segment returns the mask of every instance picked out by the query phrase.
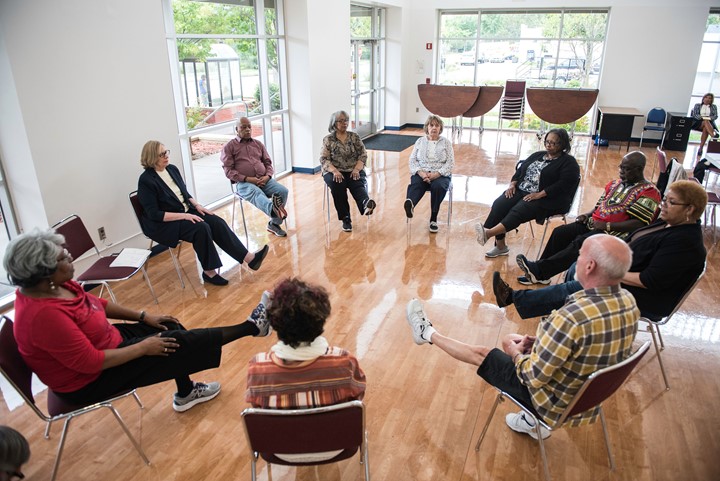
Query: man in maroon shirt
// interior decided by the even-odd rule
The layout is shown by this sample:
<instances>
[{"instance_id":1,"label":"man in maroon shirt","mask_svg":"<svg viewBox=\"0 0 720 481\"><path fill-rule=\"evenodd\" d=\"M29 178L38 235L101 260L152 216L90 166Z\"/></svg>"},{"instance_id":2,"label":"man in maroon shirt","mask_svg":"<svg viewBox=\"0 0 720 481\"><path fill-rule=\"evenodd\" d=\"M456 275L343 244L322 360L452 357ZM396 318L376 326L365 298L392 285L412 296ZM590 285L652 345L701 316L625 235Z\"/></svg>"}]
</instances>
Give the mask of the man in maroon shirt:
<instances>
[{"instance_id":1,"label":"man in maroon shirt","mask_svg":"<svg viewBox=\"0 0 720 481\"><path fill-rule=\"evenodd\" d=\"M242 117L237 121L235 129L237 136L225 145L221 154L221 159L226 177L234 184L238 195L264 212L271 218L267 226L268 231L280 237L288 235L280 226L287 215L284 208L288 195L288 189L272 178L274 171L272 162L267 151L262 143L252 138L251 123L247 117Z\"/></svg>"}]
</instances>

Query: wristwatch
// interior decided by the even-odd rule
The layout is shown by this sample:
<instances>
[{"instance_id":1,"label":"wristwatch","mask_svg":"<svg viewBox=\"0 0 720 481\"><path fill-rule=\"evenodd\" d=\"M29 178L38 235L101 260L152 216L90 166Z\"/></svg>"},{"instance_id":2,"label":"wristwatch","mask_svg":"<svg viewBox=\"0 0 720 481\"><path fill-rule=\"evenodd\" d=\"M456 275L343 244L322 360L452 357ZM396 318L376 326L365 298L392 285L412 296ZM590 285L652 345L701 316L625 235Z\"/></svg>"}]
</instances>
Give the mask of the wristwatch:
<instances>
[{"instance_id":1,"label":"wristwatch","mask_svg":"<svg viewBox=\"0 0 720 481\"><path fill-rule=\"evenodd\" d=\"M141 310L140 313L139 317L139 321L142 322L144 321L146 316L146 312L143 310Z\"/></svg>"},{"instance_id":2,"label":"wristwatch","mask_svg":"<svg viewBox=\"0 0 720 481\"><path fill-rule=\"evenodd\" d=\"M611 232L611 226L610 222L606 222L605 227L606 234Z\"/></svg>"}]
</instances>

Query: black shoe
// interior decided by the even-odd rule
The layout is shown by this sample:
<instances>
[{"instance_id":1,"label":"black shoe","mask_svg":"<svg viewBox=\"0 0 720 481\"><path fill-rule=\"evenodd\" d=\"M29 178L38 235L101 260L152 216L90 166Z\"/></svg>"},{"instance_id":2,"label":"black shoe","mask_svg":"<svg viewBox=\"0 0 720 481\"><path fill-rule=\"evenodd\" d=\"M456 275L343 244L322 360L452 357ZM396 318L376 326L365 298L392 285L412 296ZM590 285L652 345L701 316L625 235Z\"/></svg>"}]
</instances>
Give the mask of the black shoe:
<instances>
[{"instance_id":1,"label":"black shoe","mask_svg":"<svg viewBox=\"0 0 720 481\"><path fill-rule=\"evenodd\" d=\"M342 230L346 232L351 232L352 230L352 225L351 220L348 216L342 220Z\"/></svg>"},{"instance_id":2,"label":"black shoe","mask_svg":"<svg viewBox=\"0 0 720 481\"><path fill-rule=\"evenodd\" d=\"M229 282L218 274L215 274L217 275L211 277L206 274L203 271L202 275L202 279L206 282L217 286L224 286L228 285Z\"/></svg>"},{"instance_id":3,"label":"black shoe","mask_svg":"<svg viewBox=\"0 0 720 481\"><path fill-rule=\"evenodd\" d=\"M513 291L507 283L503 281L501 277L499 272L495 271L493 274L493 290L496 300L498 307L505 307L509 305L513 304Z\"/></svg>"},{"instance_id":4,"label":"black shoe","mask_svg":"<svg viewBox=\"0 0 720 481\"><path fill-rule=\"evenodd\" d=\"M376 203L375 201L371 199L367 199L364 204L364 205L363 215L371 215L376 207Z\"/></svg>"},{"instance_id":5,"label":"black shoe","mask_svg":"<svg viewBox=\"0 0 720 481\"><path fill-rule=\"evenodd\" d=\"M262 263L268 252L269 248L267 244L260 250L255 252L255 256L253 260L248 263L248 267L253 270L257 270L261 267Z\"/></svg>"},{"instance_id":6,"label":"black shoe","mask_svg":"<svg viewBox=\"0 0 720 481\"><path fill-rule=\"evenodd\" d=\"M535 272L537 268L534 262L528 261L524 255L520 254L516 256L516 260L517 264L520 268L525 273L525 277L529 280L534 284L541 284L546 285L550 284L550 279L546 280L541 278L538 273Z\"/></svg>"},{"instance_id":7,"label":"black shoe","mask_svg":"<svg viewBox=\"0 0 720 481\"><path fill-rule=\"evenodd\" d=\"M404 201L404 205L403 205L406 215L407 218L413 218L414 205L413 204L412 200L408 198Z\"/></svg>"}]
</instances>

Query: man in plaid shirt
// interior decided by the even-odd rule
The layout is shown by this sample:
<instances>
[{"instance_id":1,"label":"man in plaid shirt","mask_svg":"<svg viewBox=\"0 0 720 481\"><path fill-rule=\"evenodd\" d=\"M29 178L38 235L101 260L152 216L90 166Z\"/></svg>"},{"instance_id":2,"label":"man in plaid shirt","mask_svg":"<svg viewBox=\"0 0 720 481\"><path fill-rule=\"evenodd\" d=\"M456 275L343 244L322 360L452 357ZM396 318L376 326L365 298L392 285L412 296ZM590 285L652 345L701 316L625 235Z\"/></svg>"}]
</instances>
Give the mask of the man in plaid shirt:
<instances>
[{"instance_id":1,"label":"man in plaid shirt","mask_svg":"<svg viewBox=\"0 0 720 481\"><path fill-rule=\"evenodd\" d=\"M432 343L458 360L479 366L477 372L486 381L514 397L553 428L562 413L589 375L599 369L618 363L630 356L640 314L632 295L620 287L620 282L630 266L632 254L627 244L618 238L607 235L589 237L581 246L576 275L584 289L569 297L568 302L539 324L535 336L509 335L502 340L502 350L479 345L469 345L441 335L428 320L419 301L414 299L408 304L407 316L416 344ZM520 412L506 416L507 425L515 431L528 434L537 439L533 421ZM572 426L594 421L598 411L594 409L569 419ZM541 428L543 438L548 437L550 432Z\"/></svg>"}]
</instances>

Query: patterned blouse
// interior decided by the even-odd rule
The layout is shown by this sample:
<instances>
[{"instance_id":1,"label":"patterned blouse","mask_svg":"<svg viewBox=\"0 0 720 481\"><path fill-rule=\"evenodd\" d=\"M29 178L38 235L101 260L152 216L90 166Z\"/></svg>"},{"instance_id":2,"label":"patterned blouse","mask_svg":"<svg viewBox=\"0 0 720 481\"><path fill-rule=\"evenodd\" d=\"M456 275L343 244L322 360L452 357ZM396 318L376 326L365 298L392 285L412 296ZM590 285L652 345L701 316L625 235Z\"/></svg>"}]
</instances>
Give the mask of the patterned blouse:
<instances>
[{"instance_id":1,"label":"patterned blouse","mask_svg":"<svg viewBox=\"0 0 720 481\"><path fill-rule=\"evenodd\" d=\"M351 172L355 167L358 161L362 162L364 167L366 163L367 155L365 147L361 139L355 132L347 131L347 137L345 142L340 141L334 132L328 135L324 138L321 152L320 162L323 174L330 172L329 166L331 165L341 172Z\"/></svg>"},{"instance_id":2,"label":"patterned blouse","mask_svg":"<svg viewBox=\"0 0 720 481\"><path fill-rule=\"evenodd\" d=\"M435 142L429 140L426 136L422 136L416 142L409 159L410 174L414 175L420 170L432 172L437 172L442 176L449 177L452 173L454 165L454 151L451 143L446 137L441 137Z\"/></svg>"},{"instance_id":3,"label":"patterned blouse","mask_svg":"<svg viewBox=\"0 0 720 481\"><path fill-rule=\"evenodd\" d=\"M532 162L527 169L524 177L517 187L524 192L535 193L539 192L540 175L542 171L552 160L547 159L543 158Z\"/></svg>"}]
</instances>

